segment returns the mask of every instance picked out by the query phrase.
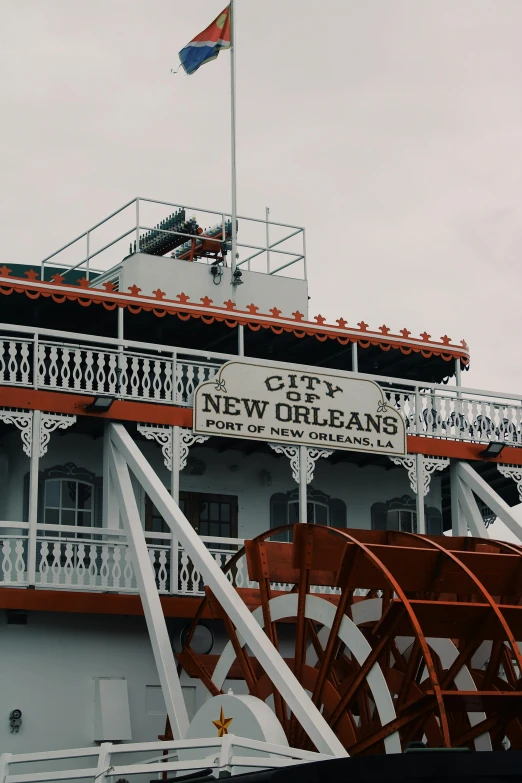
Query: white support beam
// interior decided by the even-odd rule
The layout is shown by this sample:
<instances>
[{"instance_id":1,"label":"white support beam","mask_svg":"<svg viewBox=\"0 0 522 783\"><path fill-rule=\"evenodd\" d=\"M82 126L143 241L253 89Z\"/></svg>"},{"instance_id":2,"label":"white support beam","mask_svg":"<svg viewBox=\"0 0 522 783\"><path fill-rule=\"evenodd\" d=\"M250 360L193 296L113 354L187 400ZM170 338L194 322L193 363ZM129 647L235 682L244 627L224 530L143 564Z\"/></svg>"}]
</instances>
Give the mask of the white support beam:
<instances>
[{"instance_id":1,"label":"white support beam","mask_svg":"<svg viewBox=\"0 0 522 783\"><path fill-rule=\"evenodd\" d=\"M319 751L341 757L347 756L347 752L318 709L314 706L306 692L283 659L278 653L216 562L128 433L121 424L111 423L111 439L121 457L129 466L177 538L247 644L256 656L260 664ZM144 533L135 514L136 537L145 548ZM120 502L126 503L125 493L120 490Z\"/></svg>"},{"instance_id":2,"label":"white support beam","mask_svg":"<svg viewBox=\"0 0 522 783\"><path fill-rule=\"evenodd\" d=\"M40 410L34 410L32 414L32 429L30 463L29 482L29 509L28 520L29 524L28 539L27 576L28 585L34 587L36 583L36 563L38 506L39 464L41 445L41 417L42 415Z\"/></svg>"},{"instance_id":3,"label":"white support beam","mask_svg":"<svg viewBox=\"0 0 522 783\"><path fill-rule=\"evenodd\" d=\"M127 464L112 442L110 452L110 468L115 489L118 497L120 513L127 533L127 541L131 552L134 569L146 620L154 656L172 730L175 739L183 739L186 735L189 721L181 686L160 600L155 581L155 577L148 551Z\"/></svg>"},{"instance_id":4,"label":"white support beam","mask_svg":"<svg viewBox=\"0 0 522 783\"><path fill-rule=\"evenodd\" d=\"M298 446L299 452L299 523L307 523L307 482L308 454L308 448L303 445Z\"/></svg>"},{"instance_id":5,"label":"white support beam","mask_svg":"<svg viewBox=\"0 0 522 783\"><path fill-rule=\"evenodd\" d=\"M120 528L120 518L118 505L110 469L110 449L109 422L105 422L104 430L103 453L103 527Z\"/></svg>"},{"instance_id":6,"label":"white support beam","mask_svg":"<svg viewBox=\"0 0 522 783\"><path fill-rule=\"evenodd\" d=\"M458 537L467 536L468 531L466 519L459 503L459 479L457 473L457 464L452 462L450 468L450 482L451 504L452 535Z\"/></svg>"},{"instance_id":7,"label":"white support beam","mask_svg":"<svg viewBox=\"0 0 522 783\"><path fill-rule=\"evenodd\" d=\"M171 427L172 459L171 482L171 494L175 503L179 506L181 446L181 434L179 425ZM170 594L176 594L178 590L179 574L179 566L178 553L179 551L178 540L175 534L171 530L171 550L170 573Z\"/></svg>"},{"instance_id":8,"label":"white support beam","mask_svg":"<svg viewBox=\"0 0 522 783\"><path fill-rule=\"evenodd\" d=\"M461 479L457 477L458 487L458 501L462 512L467 522L467 525L472 535L481 538L490 538L488 531L484 522L477 503L472 491Z\"/></svg>"},{"instance_id":9,"label":"white support beam","mask_svg":"<svg viewBox=\"0 0 522 783\"><path fill-rule=\"evenodd\" d=\"M416 477L417 483L416 502L417 524L417 532L422 535L426 534L425 506L424 497L424 456L420 453L416 453Z\"/></svg>"},{"instance_id":10,"label":"white support beam","mask_svg":"<svg viewBox=\"0 0 522 783\"><path fill-rule=\"evenodd\" d=\"M470 465L465 462L460 461L456 463L456 473L459 478L465 484L484 502L520 541L522 541L522 520L519 515L520 509L517 508L518 513L510 507L505 502Z\"/></svg>"}]
</instances>

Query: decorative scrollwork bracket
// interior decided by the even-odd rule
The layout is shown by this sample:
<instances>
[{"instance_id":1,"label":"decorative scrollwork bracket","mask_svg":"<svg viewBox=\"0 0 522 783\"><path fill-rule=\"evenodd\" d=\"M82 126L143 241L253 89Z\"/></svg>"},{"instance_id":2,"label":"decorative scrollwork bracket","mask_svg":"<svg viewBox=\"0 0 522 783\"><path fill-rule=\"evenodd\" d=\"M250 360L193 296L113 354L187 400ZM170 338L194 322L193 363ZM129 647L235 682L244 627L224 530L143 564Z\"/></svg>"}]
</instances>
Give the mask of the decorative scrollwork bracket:
<instances>
[{"instance_id":1,"label":"decorative scrollwork bracket","mask_svg":"<svg viewBox=\"0 0 522 783\"><path fill-rule=\"evenodd\" d=\"M426 457L422 455L422 477L421 496L424 497L428 494L432 477L434 472L442 470L450 464L449 459L444 457ZM417 455L410 455L405 457L401 457L395 456L390 458L394 464L402 466L407 470L411 488L414 493L418 494Z\"/></svg>"}]
</instances>

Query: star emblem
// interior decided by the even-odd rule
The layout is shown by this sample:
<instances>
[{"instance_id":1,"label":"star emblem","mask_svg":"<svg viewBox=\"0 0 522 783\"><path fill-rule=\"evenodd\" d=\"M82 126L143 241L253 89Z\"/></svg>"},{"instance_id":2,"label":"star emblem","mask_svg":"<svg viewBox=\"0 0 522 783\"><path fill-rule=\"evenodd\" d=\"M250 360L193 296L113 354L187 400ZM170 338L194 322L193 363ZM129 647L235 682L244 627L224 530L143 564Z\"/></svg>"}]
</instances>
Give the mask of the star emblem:
<instances>
[{"instance_id":1,"label":"star emblem","mask_svg":"<svg viewBox=\"0 0 522 783\"><path fill-rule=\"evenodd\" d=\"M220 716L218 720L212 721L213 725L218 729L218 738L220 738L227 734L228 734L228 729L234 718L226 718L224 712L223 707L221 707L220 712Z\"/></svg>"}]
</instances>

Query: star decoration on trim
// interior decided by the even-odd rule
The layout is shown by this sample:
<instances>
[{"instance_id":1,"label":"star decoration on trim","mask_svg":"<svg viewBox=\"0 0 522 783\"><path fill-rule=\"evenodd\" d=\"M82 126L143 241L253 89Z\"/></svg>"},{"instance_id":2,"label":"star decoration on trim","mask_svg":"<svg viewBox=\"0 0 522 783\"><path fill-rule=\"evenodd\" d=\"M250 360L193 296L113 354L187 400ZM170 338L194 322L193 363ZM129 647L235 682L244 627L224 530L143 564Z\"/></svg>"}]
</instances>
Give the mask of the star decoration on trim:
<instances>
[{"instance_id":1,"label":"star decoration on trim","mask_svg":"<svg viewBox=\"0 0 522 783\"><path fill-rule=\"evenodd\" d=\"M218 729L218 738L222 738L224 735L228 734L228 729L234 718L226 718L224 712L222 705L220 711L220 716L218 720L212 721L213 725Z\"/></svg>"}]
</instances>

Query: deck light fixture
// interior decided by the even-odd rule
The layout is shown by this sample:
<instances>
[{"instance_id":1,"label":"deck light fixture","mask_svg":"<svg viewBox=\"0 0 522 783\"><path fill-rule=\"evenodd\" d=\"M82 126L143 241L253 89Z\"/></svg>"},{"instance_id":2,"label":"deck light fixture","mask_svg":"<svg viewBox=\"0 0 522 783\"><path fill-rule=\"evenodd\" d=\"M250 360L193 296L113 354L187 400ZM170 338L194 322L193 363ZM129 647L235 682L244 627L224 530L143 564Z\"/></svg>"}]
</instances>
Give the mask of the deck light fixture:
<instances>
[{"instance_id":1,"label":"deck light fixture","mask_svg":"<svg viewBox=\"0 0 522 783\"><path fill-rule=\"evenodd\" d=\"M499 456L504 448L506 444L496 441L491 441L485 449L478 453L480 457L487 458L495 458Z\"/></svg>"},{"instance_id":2,"label":"deck light fixture","mask_svg":"<svg viewBox=\"0 0 522 783\"><path fill-rule=\"evenodd\" d=\"M242 281L242 274L241 270L237 269L233 272L232 279L232 284L233 286L237 286L242 285L244 281Z\"/></svg>"},{"instance_id":3,"label":"deck light fixture","mask_svg":"<svg viewBox=\"0 0 522 783\"><path fill-rule=\"evenodd\" d=\"M94 397L92 402L84 406L84 411L91 413L104 413L108 412L116 398L110 396L102 395L98 395Z\"/></svg>"}]
</instances>

